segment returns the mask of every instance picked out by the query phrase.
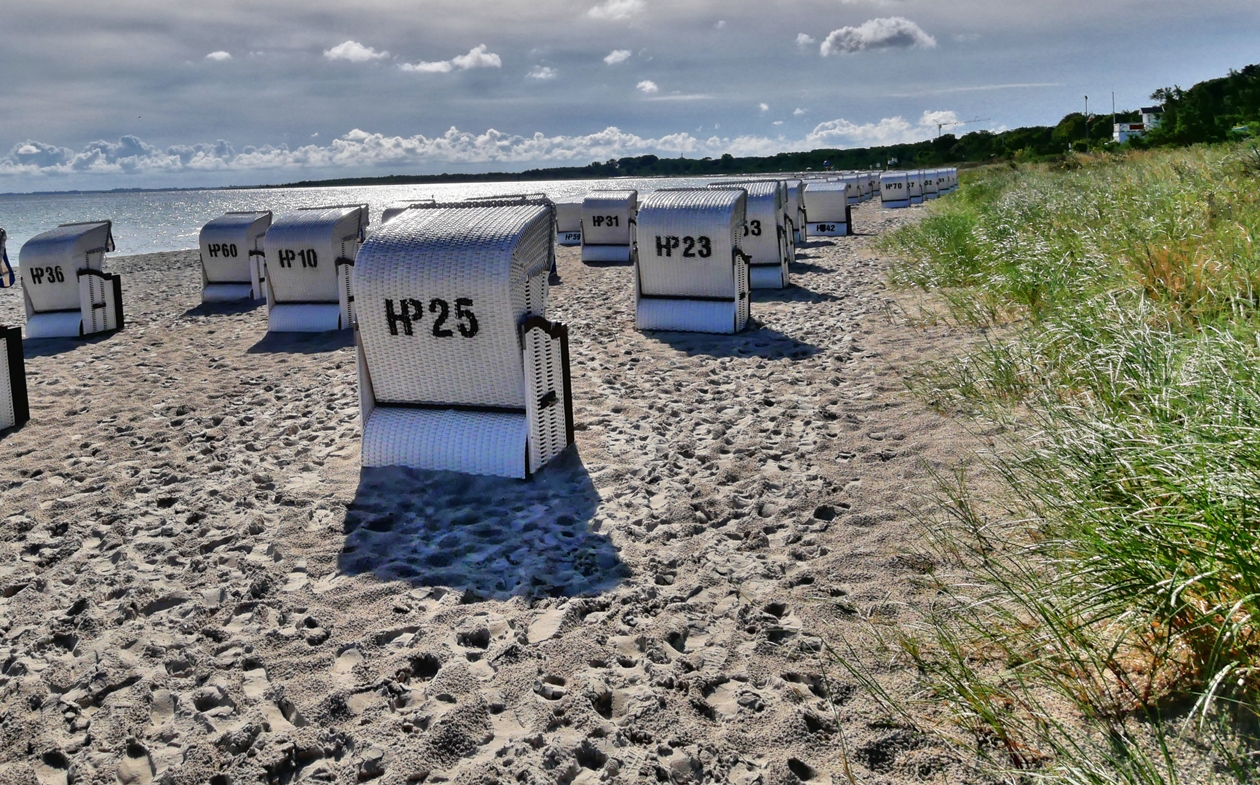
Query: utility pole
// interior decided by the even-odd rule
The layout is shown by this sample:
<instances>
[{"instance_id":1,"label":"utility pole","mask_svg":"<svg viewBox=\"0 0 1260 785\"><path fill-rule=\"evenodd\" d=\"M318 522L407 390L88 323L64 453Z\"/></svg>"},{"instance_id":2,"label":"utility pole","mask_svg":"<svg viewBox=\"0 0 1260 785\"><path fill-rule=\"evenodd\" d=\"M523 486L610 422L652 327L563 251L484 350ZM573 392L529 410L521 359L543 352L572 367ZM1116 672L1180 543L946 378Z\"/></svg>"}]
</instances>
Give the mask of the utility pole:
<instances>
[{"instance_id":1,"label":"utility pole","mask_svg":"<svg viewBox=\"0 0 1260 785\"><path fill-rule=\"evenodd\" d=\"M1088 95L1085 95L1085 151L1088 155L1089 149L1089 120L1088 99Z\"/></svg>"}]
</instances>

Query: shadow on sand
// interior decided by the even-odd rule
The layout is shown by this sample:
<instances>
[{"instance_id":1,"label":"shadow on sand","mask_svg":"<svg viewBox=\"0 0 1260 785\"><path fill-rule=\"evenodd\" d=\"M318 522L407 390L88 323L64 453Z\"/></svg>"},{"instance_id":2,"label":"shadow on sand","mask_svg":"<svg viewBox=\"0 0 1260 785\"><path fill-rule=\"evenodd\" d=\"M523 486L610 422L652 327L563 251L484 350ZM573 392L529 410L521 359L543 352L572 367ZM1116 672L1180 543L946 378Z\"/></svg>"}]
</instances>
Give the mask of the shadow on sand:
<instances>
[{"instance_id":1,"label":"shadow on sand","mask_svg":"<svg viewBox=\"0 0 1260 785\"><path fill-rule=\"evenodd\" d=\"M768 359L805 359L819 353L822 349L811 344L799 341L776 330L764 328L754 319L750 319L746 330L733 335L667 331L644 331L645 336L656 339L690 355L704 354L716 357L756 357Z\"/></svg>"},{"instance_id":2,"label":"shadow on sand","mask_svg":"<svg viewBox=\"0 0 1260 785\"><path fill-rule=\"evenodd\" d=\"M608 537L589 529L600 499L574 447L527 481L400 468L362 469L356 495L344 518L345 540L338 567L345 574L372 574L383 580L407 582L414 586L440 587L464 592L464 602L520 596L587 596L617 587L630 573Z\"/></svg>"},{"instance_id":3,"label":"shadow on sand","mask_svg":"<svg viewBox=\"0 0 1260 785\"><path fill-rule=\"evenodd\" d=\"M224 315L237 315L250 312L264 305L265 300L239 300L233 301L202 303L185 311L180 317L190 317Z\"/></svg>"},{"instance_id":4,"label":"shadow on sand","mask_svg":"<svg viewBox=\"0 0 1260 785\"><path fill-rule=\"evenodd\" d=\"M781 289L758 289L752 290L752 302L792 302L817 303L837 301L839 298L832 294L817 292L797 284Z\"/></svg>"},{"instance_id":5,"label":"shadow on sand","mask_svg":"<svg viewBox=\"0 0 1260 785\"><path fill-rule=\"evenodd\" d=\"M319 333L268 333L246 351L250 354L313 354L337 351L354 345L354 330L346 329Z\"/></svg>"},{"instance_id":6,"label":"shadow on sand","mask_svg":"<svg viewBox=\"0 0 1260 785\"><path fill-rule=\"evenodd\" d=\"M39 338L23 340L23 353L26 358L55 356L69 352L80 346L98 343L109 339L114 336L117 331L105 333L99 333L84 337L66 338Z\"/></svg>"}]
</instances>

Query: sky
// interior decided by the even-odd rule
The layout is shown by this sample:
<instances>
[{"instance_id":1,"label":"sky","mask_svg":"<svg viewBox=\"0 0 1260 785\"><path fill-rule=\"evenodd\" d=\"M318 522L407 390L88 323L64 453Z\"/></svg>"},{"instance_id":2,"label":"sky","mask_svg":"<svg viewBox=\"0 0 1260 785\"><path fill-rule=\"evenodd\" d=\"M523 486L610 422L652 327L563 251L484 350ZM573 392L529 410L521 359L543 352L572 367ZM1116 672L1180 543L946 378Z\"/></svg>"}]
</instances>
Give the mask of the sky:
<instances>
[{"instance_id":1,"label":"sky","mask_svg":"<svg viewBox=\"0 0 1260 785\"><path fill-rule=\"evenodd\" d=\"M1112 91L1119 108L1138 108L1157 87L1192 84L1260 60L1260 3L1255 0L808 0L797 2L654 0L359 0L188 1L184 0L8 0L0 33L0 192L241 185L323 178L452 172L515 171L541 166L566 166L650 153L664 157L772 154L784 150L857 147L927 139L938 133L1052 124L1071 110L1110 113Z\"/></svg>"}]
</instances>

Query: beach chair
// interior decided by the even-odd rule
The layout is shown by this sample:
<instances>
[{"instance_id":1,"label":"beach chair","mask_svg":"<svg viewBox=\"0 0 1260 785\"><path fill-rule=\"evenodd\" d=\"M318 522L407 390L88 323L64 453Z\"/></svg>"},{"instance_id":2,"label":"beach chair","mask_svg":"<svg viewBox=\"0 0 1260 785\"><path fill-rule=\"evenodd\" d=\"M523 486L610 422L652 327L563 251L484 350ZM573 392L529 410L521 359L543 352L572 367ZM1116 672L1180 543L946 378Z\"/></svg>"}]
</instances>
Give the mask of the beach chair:
<instances>
[{"instance_id":1,"label":"beach chair","mask_svg":"<svg viewBox=\"0 0 1260 785\"><path fill-rule=\"evenodd\" d=\"M835 181L811 181L805 186L804 195L807 234L811 237L824 237L847 236L851 234L851 207L848 197L855 187L854 183L846 179L840 179Z\"/></svg>"},{"instance_id":2,"label":"beach chair","mask_svg":"<svg viewBox=\"0 0 1260 785\"><path fill-rule=\"evenodd\" d=\"M939 196L937 174L937 170L930 169L921 171L923 178L922 183L923 197L924 201L931 201L937 199Z\"/></svg>"},{"instance_id":3,"label":"beach chair","mask_svg":"<svg viewBox=\"0 0 1260 785\"><path fill-rule=\"evenodd\" d=\"M326 332L350 327L354 319L354 294L351 282L351 273L359 247L363 241L369 218L368 205L363 204L305 208L279 217L272 223L265 236L268 332Z\"/></svg>"},{"instance_id":4,"label":"beach chair","mask_svg":"<svg viewBox=\"0 0 1260 785\"><path fill-rule=\"evenodd\" d=\"M837 182L843 182L849 184L849 188L847 192L847 203L851 205L859 205L864 201L863 184L863 178L856 173L847 173L839 178Z\"/></svg>"},{"instance_id":5,"label":"beach chair","mask_svg":"<svg viewBox=\"0 0 1260 785\"><path fill-rule=\"evenodd\" d=\"M240 211L227 213L203 225L199 237L203 284L202 303L264 299L265 255L262 242L272 221L272 211Z\"/></svg>"},{"instance_id":6,"label":"beach chair","mask_svg":"<svg viewBox=\"0 0 1260 785\"><path fill-rule=\"evenodd\" d=\"M755 289L780 289L789 286L789 243L783 222L783 194L780 181L755 181L725 182L711 183L708 188L740 188L747 192L745 226L740 248L749 258L750 288Z\"/></svg>"},{"instance_id":7,"label":"beach chair","mask_svg":"<svg viewBox=\"0 0 1260 785\"><path fill-rule=\"evenodd\" d=\"M5 288L14 286L16 281L15 273L8 259L6 246L7 236L5 229L0 228L0 288Z\"/></svg>"},{"instance_id":8,"label":"beach chair","mask_svg":"<svg viewBox=\"0 0 1260 785\"><path fill-rule=\"evenodd\" d=\"M569 197L558 197L553 200L556 211L556 222L557 244L561 246L580 246L582 242L582 211L585 196L571 196Z\"/></svg>"},{"instance_id":9,"label":"beach chair","mask_svg":"<svg viewBox=\"0 0 1260 785\"><path fill-rule=\"evenodd\" d=\"M589 192L582 201L582 262L633 262L635 257L632 228L635 222L638 202L636 190L610 190Z\"/></svg>"},{"instance_id":10,"label":"beach chair","mask_svg":"<svg viewBox=\"0 0 1260 785\"><path fill-rule=\"evenodd\" d=\"M746 216L747 193L742 189L664 189L649 194L641 205L635 233L642 249L635 266L636 327L641 330L666 330L731 334L743 330L749 318L749 257L741 250Z\"/></svg>"},{"instance_id":11,"label":"beach chair","mask_svg":"<svg viewBox=\"0 0 1260 785\"><path fill-rule=\"evenodd\" d=\"M799 179L790 179L786 181L787 195L787 209L792 218L793 234L793 240L796 245L802 245L806 240L804 203L803 199L804 191L804 181Z\"/></svg>"},{"instance_id":12,"label":"beach chair","mask_svg":"<svg viewBox=\"0 0 1260 785\"><path fill-rule=\"evenodd\" d=\"M124 324L120 277L101 271L105 254L114 249L111 220L65 224L33 237L24 244L18 256L27 319L26 338L77 337L121 330Z\"/></svg>"},{"instance_id":13,"label":"beach chair","mask_svg":"<svg viewBox=\"0 0 1260 785\"><path fill-rule=\"evenodd\" d=\"M414 206L432 205L437 200L431 199L406 202L400 202L389 205L383 209L380 221L380 225L384 225L398 215Z\"/></svg>"},{"instance_id":14,"label":"beach chair","mask_svg":"<svg viewBox=\"0 0 1260 785\"><path fill-rule=\"evenodd\" d=\"M430 205L407 210L374 232L360 251L353 275L359 306L356 337L363 438L362 462L365 467L399 466L526 479L574 442L567 328L547 319L548 273L553 242L554 208L547 199L520 198Z\"/></svg>"},{"instance_id":15,"label":"beach chair","mask_svg":"<svg viewBox=\"0 0 1260 785\"><path fill-rule=\"evenodd\" d=\"M895 209L910 207L908 176L906 172L897 172L887 171L880 176L880 192L881 204L884 208Z\"/></svg>"},{"instance_id":16,"label":"beach chair","mask_svg":"<svg viewBox=\"0 0 1260 785\"><path fill-rule=\"evenodd\" d=\"M909 196L910 205L919 205L923 203L923 173L919 170L911 170L907 172L907 189Z\"/></svg>"},{"instance_id":17,"label":"beach chair","mask_svg":"<svg viewBox=\"0 0 1260 785\"><path fill-rule=\"evenodd\" d=\"M29 411L22 339L20 328L0 325L0 432L22 425L29 420Z\"/></svg>"}]
</instances>

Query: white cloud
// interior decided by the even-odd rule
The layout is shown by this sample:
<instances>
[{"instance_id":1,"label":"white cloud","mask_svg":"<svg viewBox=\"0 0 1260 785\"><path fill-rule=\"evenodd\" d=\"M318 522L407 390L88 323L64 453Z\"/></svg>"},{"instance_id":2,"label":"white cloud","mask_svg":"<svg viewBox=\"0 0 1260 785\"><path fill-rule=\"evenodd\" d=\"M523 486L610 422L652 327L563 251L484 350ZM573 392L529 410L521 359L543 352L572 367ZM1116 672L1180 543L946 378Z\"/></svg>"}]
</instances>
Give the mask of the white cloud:
<instances>
[{"instance_id":1,"label":"white cloud","mask_svg":"<svg viewBox=\"0 0 1260 785\"><path fill-rule=\"evenodd\" d=\"M331 60L343 60L358 63L389 58L389 51L376 51L371 47L365 46L353 40L348 40L324 51L323 56Z\"/></svg>"},{"instance_id":2,"label":"white cloud","mask_svg":"<svg viewBox=\"0 0 1260 785\"><path fill-rule=\"evenodd\" d=\"M609 65L614 65L627 61L632 55L631 50L625 49L613 50L610 54L603 58L604 62Z\"/></svg>"},{"instance_id":3,"label":"white cloud","mask_svg":"<svg viewBox=\"0 0 1260 785\"><path fill-rule=\"evenodd\" d=\"M527 75L530 78L540 80L550 80L556 77L558 72L553 68L539 65L533 68Z\"/></svg>"},{"instance_id":4,"label":"white cloud","mask_svg":"<svg viewBox=\"0 0 1260 785\"><path fill-rule=\"evenodd\" d=\"M439 61L399 64L399 69L405 72L438 73L449 73L456 69L465 70L476 68L502 68L502 62L499 55L487 52L487 47L484 43L470 50L468 54L456 56L447 61ZM553 77L555 72L550 69L543 69L551 72ZM534 78L552 78L546 76ZM535 76L532 71L529 76Z\"/></svg>"},{"instance_id":5,"label":"white cloud","mask_svg":"<svg viewBox=\"0 0 1260 785\"><path fill-rule=\"evenodd\" d=\"M870 19L857 27L849 26L832 31L822 43L819 51L823 57L841 53L853 53L873 49L902 48L934 48L937 41L913 22L902 17Z\"/></svg>"},{"instance_id":6,"label":"white cloud","mask_svg":"<svg viewBox=\"0 0 1260 785\"><path fill-rule=\"evenodd\" d=\"M472 48L467 55L456 56L450 60L455 67L462 69L483 68L499 68L503 65L501 59L497 54L487 52L487 47L484 43Z\"/></svg>"},{"instance_id":7,"label":"white cloud","mask_svg":"<svg viewBox=\"0 0 1260 785\"><path fill-rule=\"evenodd\" d=\"M205 59L215 61L224 61L232 59L232 55L228 51L219 50L210 53L205 56Z\"/></svg>"},{"instance_id":8,"label":"white cloud","mask_svg":"<svg viewBox=\"0 0 1260 785\"><path fill-rule=\"evenodd\" d=\"M604 0L606 1L589 9L586 16L597 19L618 20L623 20L642 12L646 5L644 0Z\"/></svg>"},{"instance_id":9,"label":"white cloud","mask_svg":"<svg viewBox=\"0 0 1260 785\"><path fill-rule=\"evenodd\" d=\"M386 171L429 165L464 164L573 164L648 153L671 156L770 155L783 151L895 144L930 139L936 135L935 123L957 116L950 111L928 111L914 124L898 116L860 125L840 118L817 124L804 138L749 136L701 138L685 131L653 138L643 137L612 127L587 135L513 135L491 129L477 135L453 127L440 136L391 136L355 129L322 145L313 142L291 150L287 145L235 148L223 139L211 144L177 145L161 149L128 135L115 142L94 141L79 151L31 140L15 145L7 156L0 156L0 177L147 174L277 170L304 174L367 169Z\"/></svg>"},{"instance_id":10,"label":"white cloud","mask_svg":"<svg viewBox=\"0 0 1260 785\"><path fill-rule=\"evenodd\" d=\"M780 120L776 121L773 121L772 125L777 126L782 126L784 121Z\"/></svg>"},{"instance_id":11,"label":"white cloud","mask_svg":"<svg viewBox=\"0 0 1260 785\"><path fill-rule=\"evenodd\" d=\"M721 30L725 28L727 24L725 20L719 20L714 24L715 29Z\"/></svg>"},{"instance_id":12,"label":"white cloud","mask_svg":"<svg viewBox=\"0 0 1260 785\"><path fill-rule=\"evenodd\" d=\"M405 72L442 73L450 73L454 68L451 62L447 61L434 61L436 62L402 63L398 65L399 69Z\"/></svg>"},{"instance_id":13,"label":"white cloud","mask_svg":"<svg viewBox=\"0 0 1260 785\"><path fill-rule=\"evenodd\" d=\"M318 138L320 134L317 132L314 133L310 135L310 138Z\"/></svg>"},{"instance_id":14,"label":"white cloud","mask_svg":"<svg viewBox=\"0 0 1260 785\"><path fill-rule=\"evenodd\" d=\"M973 42L980 39L982 35L975 33L970 33L966 34L955 34L950 37L956 42L963 43Z\"/></svg>"},{"instance_id":15,"label":"white cloud","mask_svg":"<svg viewBox=\"0 0 1260 785\"><path fill-rule=\"evenodd\" d=\"M656 83L650 80L644 80L639 82L636 86L638 90L646 94L653 94L658 92L659 88Z\"/></svg>"},{"instance_id":16,"label":"white cloud","mask_svg":"<svg viewBox=\"0 0 1260 785\"><path fill-rule=\"evenodd\" d=\"M803 48L812 45L816 43L816 39L805 33L799 33L796 38L796 43L798 46Z\"/></svg>"},{"instance_id":17,"label":"white cloud","mask_svg":"<svg viewBox=\"0 0 1260 785\"><path fill-rule=\"evenodd\" d=\"M759 107L760 111L765 112L769 110L769 105L763 102L758 105L760 106Z\"/></svg>"},{"instance_id":18,"label":"white cloud","mask_svg":"<svg viewBox=\"0 0 1260 785\"><path fill-rule=\"evenodd\" d=\"M806 114L806 110L798 107L793 112L793 116L798 117L802 116Z\"/></svg>"}]
</instances>

